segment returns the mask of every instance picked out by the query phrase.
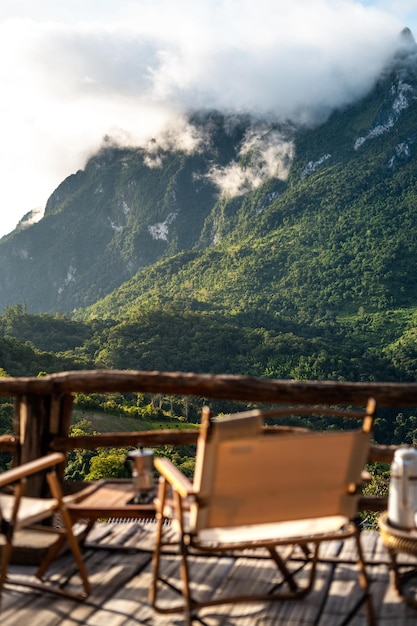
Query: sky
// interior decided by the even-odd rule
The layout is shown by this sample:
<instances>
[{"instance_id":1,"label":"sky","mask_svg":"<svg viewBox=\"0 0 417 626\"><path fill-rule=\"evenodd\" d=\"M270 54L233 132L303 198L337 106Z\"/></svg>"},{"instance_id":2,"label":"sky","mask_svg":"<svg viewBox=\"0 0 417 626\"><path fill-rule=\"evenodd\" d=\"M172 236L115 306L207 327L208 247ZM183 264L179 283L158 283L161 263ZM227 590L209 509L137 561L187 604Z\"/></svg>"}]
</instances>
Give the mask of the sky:
<instances>
[{"instance_id":1,"label":"sky","mask_svg":"<svg viewBox=\"0 0 417 626\"><path fill-rule=\"evenodd\" d=\"M397 44L399 33L407 25L417 38L417 0L4 0L0 0L0 173L0 237L12 231L22 217L33 209L41 215L49 196L66 177L84 167L89 156L97 150L106 135L126 145L139 145L171 125L182 127L180 122L187 111L197 108L219 108L226 111L249 112L256 116L314 125L333 109L364 95L370 88Z\"/></svg>"}]
</instances>

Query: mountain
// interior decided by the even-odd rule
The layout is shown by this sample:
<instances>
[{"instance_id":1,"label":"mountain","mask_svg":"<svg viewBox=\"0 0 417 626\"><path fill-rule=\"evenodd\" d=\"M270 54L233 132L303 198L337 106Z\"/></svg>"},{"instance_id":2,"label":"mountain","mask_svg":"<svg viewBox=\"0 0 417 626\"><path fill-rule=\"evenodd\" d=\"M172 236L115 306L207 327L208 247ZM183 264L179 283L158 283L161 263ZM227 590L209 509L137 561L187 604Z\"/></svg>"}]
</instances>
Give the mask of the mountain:
<instances>
[{"instance_id":1,"label":"mountain","mask_svg":"<svg viewBox=\"0 0 417 626\"><path fill-rule=\"evenodd\" d=\"M376 85L364 99L334 113L321 126L310 129L260 121L248 115L227 115L215 111L193 114L181 128L169 130L140 148L119 147L107 139L100 151L89 159L85 168L64 180L49 198L43 219L33 224L28 220L0 241L0 308L20 303L32 312L70 312L96 303L132 278L146 285L153 266L165 260L168 268L184 262L175 256L189 253L206 266L221 254L222 242L232 240L246 247L260 266L273 263L276 288L305 282L304 273L320 271L331 293L342 250L358 220L363 221L365 210L368 214L370 244L390 238L388 249L398 258L395 265L405 280L389 286L374 273L369 247L343 265L354 281L361 263L368 278L368 298L399 298L402 286L411 298L413 246L408 235L415 222L411 206L415 201L416 79L416 43L408 29L402 35L398 51ZM304 240L304 250L293 263L291 237ZM251 293L254 278L250 275L246 288ZM189 267L193 280L200 267ZM326 242L328 260L319 241ZM298 297L296 292L287 294L292 301ZM284 224L287 235L280 241ZM269 300L268 292L259 297ZM279 241L280 255L274 242Z\"/></svg>"},{"instance_id":2,"label":"mountain","mask_svg":"<svg viewBox=\"0 0 417 626\"><path fill-rule=\"evenodd\" d=\"M211 173L215 168L222 168L235 159L250 123L246 118L227 119L214 112L203 116L195 115L178 137L166 135L154 140L145 148L122 148L107 141L98 154L91 157L84 169L67 178L49 198L43 219L30 226L20 227L0 241L0 259L3 269L0 279L0 307L22 302L33 312L59 311L64 312L93 303L144 268L158 260L195 247L201 240L206 220L218 201L218 190ZM185 141L188 131L195 134L188 140L197 147L193 150L175 146L176 141Z\"/></svg>"},{"instance_id":3,"label":"mountain","mask_svg":"<svg viewBox=\"0 0 417 626\"><path fill-rule=\"evenodd\" d=\"M266 170L266 155L271 146L279 156L277 170L288 175L264 176L253 189L235 197L220 196L207 214L199 237L189 249L164 258L141 272L89 308L89 315L127 317L154 299L160 302L181 302L189 307L228 311L253 309L275 311L290 318L323 315L326 311L345 316L363 309L367 312L413 306L417 303L417 284L415 271L417 212L416 168L417 104L416 45L409 33L404 33L405 43L376 85L364 99L336 112L321 126L311 129L276 128L246 125L243 142L247 141L248 133L257 138L245 153L240 147L239 160L229 161L222 174L245 174L248 186L262 167Z\"/></svg>"},{"instance_id":4,"label":"mountain","mask_svg":"<svg viewBox=\"0 0 417 626\"><path fill-rule=\"evenodd\" d=\"M417 284L415 267L417 252L417 47L410 31L403 32L397 53L366 97L335 112L315 128L275 124L246 115L227 115L215 111L193 114L180 129L168 131L141 148L119 147L107 140L100 152L92 156L84 169L66 179L49 198L44 217L35 224L26 223L0 241L0 305L7 308L0 318L0 331L6 355L12 338L38 350L30 357L34 368L107 367L236 373L279 378L413 380L417 379ZM9 358L8 373L30 372L29 366Z\"/></svg>"}]
</instances>

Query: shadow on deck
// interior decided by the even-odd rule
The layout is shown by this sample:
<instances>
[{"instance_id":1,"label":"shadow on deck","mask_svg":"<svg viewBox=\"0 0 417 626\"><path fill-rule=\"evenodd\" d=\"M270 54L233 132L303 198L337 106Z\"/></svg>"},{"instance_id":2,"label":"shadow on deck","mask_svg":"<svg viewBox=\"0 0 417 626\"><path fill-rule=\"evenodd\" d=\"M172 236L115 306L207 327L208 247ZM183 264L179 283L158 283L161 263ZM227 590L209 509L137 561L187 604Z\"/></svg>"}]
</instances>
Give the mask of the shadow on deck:
<instances>
[{"instance_id":1,"label":"shadow on deck","mask_svg":"<svg viewBox=\"0 0 417 626\"><path fill-rule=\"evenodd\" d=\"M76 601L46 593L41 594L25 587L7 586L4 592L0 620L2 626L87 626L179 625L184 623L182 616L162 616L154 613L148 602L148 591L150 584L154 526L152 522L129 522L121 523L95 524L84 550L93 590L91 595L86 601ZM243 626L284 624L288 626L303 624L330 626L340 624L361 596L354 561L355 554L353 545L349 539L335 548L334 544L323 545L315 589L303 600L281 602L216 606L201 611L199 623L209 626ZM255 559L249 554L239 558L207 559L196 557L193 562L194 576L200 593L213 595L222 592L225 571L231 576L231 584L242 592L246 586L263 588L273 582L277 571L268 559ZM387 553L376 531L364 531L362 535L368 569L372 582L372 594L379 624L393 625L414 623L417 618L417 611L400 600L390 584ZM78 583L71 559L63 556L56 563L51 575L64 584ZM174 555L166 555L164 565L165 574L178 584L178 575ZM362 606L350 622L353 626L366 624L365 613ZM26 575L28 567L15 565L11 571ZM340 562L335 563L335 549Z\"/></svg>"}]
</instances>

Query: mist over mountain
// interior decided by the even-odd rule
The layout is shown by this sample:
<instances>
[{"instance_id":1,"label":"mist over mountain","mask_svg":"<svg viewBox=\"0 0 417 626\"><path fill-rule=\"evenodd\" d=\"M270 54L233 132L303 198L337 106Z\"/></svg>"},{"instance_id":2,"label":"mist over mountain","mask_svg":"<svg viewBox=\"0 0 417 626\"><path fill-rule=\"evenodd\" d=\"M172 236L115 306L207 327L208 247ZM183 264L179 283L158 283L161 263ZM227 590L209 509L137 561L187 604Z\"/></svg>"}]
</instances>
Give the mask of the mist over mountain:
<instances>
[{"instance_id":1,"label":"mist over mountain","mask_svg":"<svg viewBox=\"0 0 417 626\"><path fill-rule=\"evenodd\" d=\"M402 2L379 0L240 0L144 0L140 2L91 0L87 3L73 0L69 9L65 3L48 0L3 0L0 4L0 52L5 60L2 77L0 169L2 173L0 236L10 233L23 214L37 207L44 209L49 195L69 174L85 168L88 157L97 152L105 135L109 134L123 146L141 145L151 137L158 137L167 124L176 128L191 110L248 113L258 118L283 122L290 120L298 125L322 123L334 109L351 104L367 93L398 46L398 35L408 19L414 24L413 10Z\"/></svg>"},{"instance_id":2,"label":"mist over mountain","mask_svg":"<svg viewBox=\"0 0 417 626\"><path fill-rule=\"evenodd\" d=\"M122 315L136 297L143 303L156 296L174 300L189 291L193 300L230 307L231 292L237 292L233 306L241 307L243 301L256 300L260 306L280 300L280 306L296 306L310 287L309 274L320 275L321 287L316 303L329 308L412 304L417 296L414 267L417 211L416 177L417 100L416 45L410 30L404 30L398 48L375 85L364 97L338 109L329 116L323 104L323 123L313 127L300 123L271 122L271 118L215 110L191 113L176 127L169 127L140 148L119 145L107 137L101 149L88 160L85 168L66 178L50 196L42 219L35 224L29 214L10 235L0 239L0 308L22 303L29 312L70 313L96 304L96 315ZM241 273L226 273L232 249L238 250L234 265L242 254ZM372 247L382 248L376 267Z\"/></svg>"}]
</instances>

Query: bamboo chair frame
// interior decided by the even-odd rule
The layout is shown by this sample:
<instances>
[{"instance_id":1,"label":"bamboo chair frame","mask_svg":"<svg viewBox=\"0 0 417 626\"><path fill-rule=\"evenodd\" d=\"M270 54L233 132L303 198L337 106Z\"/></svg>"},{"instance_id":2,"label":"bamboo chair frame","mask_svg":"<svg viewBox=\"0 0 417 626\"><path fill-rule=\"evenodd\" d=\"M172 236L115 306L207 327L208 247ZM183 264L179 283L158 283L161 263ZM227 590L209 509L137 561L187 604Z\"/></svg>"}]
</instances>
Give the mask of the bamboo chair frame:
<instances>
[{"instance_id":1,"label":"bamboo chair frame","mask_svg":"<svg viewBox=\"0 0 417 626\"><path fill-rule=\"evenodd\" d=\"M0 602L3 588L5 584L22 585L77 599L86 598L91 592L88 575L79 544L73 532L72 524L55 470L56 466L65 461L65 455L61 453L53 453L43 457L26 463L6 471L0 474L0 489L13 486L13 493L0 493L0 533L4 538L2 550L0 573ZM47 551L35 574L39 582L27 579L22 580L17 577L11 578L8 574L8 569L14 546L13 541L16 531L28 528L56 535L57 539ZM44 579L45 574L57 554L67 541L81 576L83 591L79 593L72 593ZM46 476L52 497L48 498L25 497L24 493L27 477L46 471ZM39 523L51 518L58 513L62 522L62 527L43 526ZM6 517L3 513L7 509Z\"/></svg>"},{"instance_id":2,"label":"bamboo chair frame","mask_svg":"<svg viewBox=\"0 0 417 626\"><path fill-rule=\"evenodd\" d=\"M150 602L155 611L164 614L184 612L186 625L190 625L194 616L201 608L227 603L297 599L305 596L313 589L321 542L354 537L358 559L358 576L366 605L368 624L375 624L375 618L370 593L370 583L366 570L360 540L360 531L357 521L357 505L363 469L368 457L376 406L375 401L370 399L364 412L306 407L247 412L213 419L207 406L203 409L201 427L197 448L195 473L193 483L167 458L155 458L155 466L160 474L159 492L156 500L157 522L152 581L150 589ZM219 555L249 548L264 548L275 563L289 589L272 593L199 599L191 596L188 558L194 554ZM350 431L308 431L301 429L278 428L273 436L263 429L264 417L301 414L318 415L324 414L342 417L353 417L362 420L361 428ZM175 545L179 553L182 602L167 606L158 603L158 594L163 583L170 585L161 573L161 558L163 549ZM306 562L310 562L310 574L306 586L300 587L286 563L295 546L301 547ZM175 542L164 537L168 518L177 531ZM277 478L284 467L287 471L283 480ZM288 551L282 556L281 549L286 546ZM306 466L310 463L316 463L320 467Z\"/></svg>"}]
</instances>

